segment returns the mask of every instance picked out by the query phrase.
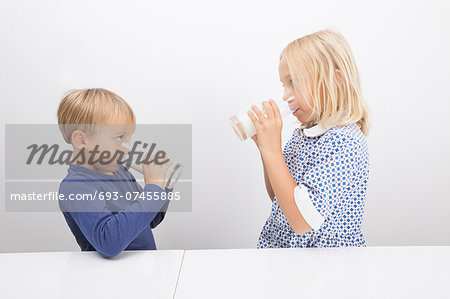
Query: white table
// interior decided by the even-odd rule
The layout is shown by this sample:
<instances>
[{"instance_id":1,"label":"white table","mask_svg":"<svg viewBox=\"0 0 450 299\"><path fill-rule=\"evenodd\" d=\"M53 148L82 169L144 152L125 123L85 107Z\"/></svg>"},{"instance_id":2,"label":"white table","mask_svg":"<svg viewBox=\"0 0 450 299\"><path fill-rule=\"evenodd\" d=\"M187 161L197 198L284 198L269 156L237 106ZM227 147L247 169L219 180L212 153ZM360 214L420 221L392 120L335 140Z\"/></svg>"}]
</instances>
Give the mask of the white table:
<instances>
[{"instance_id":1,"label":"white table","mask_svg":"<svg viewBox=\"0 0 450 299\"><path fill-rule=\"evenodd\" d=\"M368 247L366 248L334 248L320 249L316 248L298 249L242 250L213 250L187 251L184 258L175 298L179 299L188 298L409 298L450 298L450 247Z\"/></svg>"},{"instance_id":2,"label":"white table","mask_svg":"<svg viewBox=\"0 0 450 299\"><path fill-rule=\"evenodd\" d=\"M111 259L105 259L95 252L6 253L0 254L0 298L177 298L350 298L450 298L450 247L366 247L368 248L288 249L263 250L251 249L221 250L190 250L126 251Z\"/></svg>"},{"instance_id":3,"label":"white table","mask_svg":"<svg viewBox=\"0 0 450 299\"><path fill-rule=\"evenodd\" d=\"M113 258L104 258L96 252L59 252L37 253L6 253L0 254L0 297L5 299L14 298L114 298L173 298L174 293L183 255L183 250L175 251L126 251Z\"/></svg>"}]
</instances>

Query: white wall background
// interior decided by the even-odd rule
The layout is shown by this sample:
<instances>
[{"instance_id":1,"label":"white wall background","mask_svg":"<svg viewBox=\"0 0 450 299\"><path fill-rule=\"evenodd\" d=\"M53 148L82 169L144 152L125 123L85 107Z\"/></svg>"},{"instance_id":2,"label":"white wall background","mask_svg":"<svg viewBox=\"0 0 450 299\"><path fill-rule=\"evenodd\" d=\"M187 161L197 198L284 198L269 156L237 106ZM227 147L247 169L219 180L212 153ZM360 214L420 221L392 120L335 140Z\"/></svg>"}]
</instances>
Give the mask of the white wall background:
<instances>
[{"instance_id":1,"label":"white wall background","mask_svg":"<svg viewBox=\"0 0 450 299\"><path fill-rule=\"evenodd\" d=\"M449 136L450 88L450 2L446 1L294 1L136 1L31 1L1 0L0 5L0 77L1 123L56 123L56 107L63 93L72 88L103 87L113 90L126 99L136 111L138 123L193 123L193 211L189 213L171 213L154 233L159 249L236 248L254 248L260 231L270 211L270 201L266 195L258 152L252 142L240 143L227 123L227 117L254 102L281 95L282 90L277 71L279 52L289 41L323 28L337 29L345 35L352 48L361 74L363 91L372 112L373 125L369 140L371 165L364 230L369 245L450 245L450 198L448 194L450 140ZM0 212L0 252L80 250L60 213L20 213ZM4 183L0 188L3 212ZM4 162L4 146L1 146L0 161ZM285 126L286 134L293 128ZM0 137L4 143L3 128Z\"/></svg>"}]
</instances>

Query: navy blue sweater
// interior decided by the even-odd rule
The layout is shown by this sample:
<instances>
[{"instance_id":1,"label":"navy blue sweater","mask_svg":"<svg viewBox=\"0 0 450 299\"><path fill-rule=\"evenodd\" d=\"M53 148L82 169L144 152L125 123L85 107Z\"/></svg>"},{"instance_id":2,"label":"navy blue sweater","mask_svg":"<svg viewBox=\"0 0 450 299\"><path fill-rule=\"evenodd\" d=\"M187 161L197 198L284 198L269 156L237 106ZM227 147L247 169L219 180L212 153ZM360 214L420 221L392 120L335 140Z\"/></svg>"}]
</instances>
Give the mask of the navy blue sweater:
<instances>
[{"instance_id":1,"label":"navy blue sweater","mask_svg":"<svg viewBox=\"0 0 450 299\"><path fill-rule=\"evenodd\" d=\"M82 251L97 251L104 256L114 256L125 250L157 249L151 229L157 226L164 218L169 202L168 200L144 200L136 198L138 194L160 193L173 191L168 189L164 190L159 186L152 184L146 184L143 189L136 181L134 177L123 165L111 175L107 175L76 164L70 164L67 175L60 185L59 193L64 195L65 200L60 200L59 205L67 223ZM76 196L81 199L81 195L94 200L75 200Z\"/></svg>"}]
</instances>

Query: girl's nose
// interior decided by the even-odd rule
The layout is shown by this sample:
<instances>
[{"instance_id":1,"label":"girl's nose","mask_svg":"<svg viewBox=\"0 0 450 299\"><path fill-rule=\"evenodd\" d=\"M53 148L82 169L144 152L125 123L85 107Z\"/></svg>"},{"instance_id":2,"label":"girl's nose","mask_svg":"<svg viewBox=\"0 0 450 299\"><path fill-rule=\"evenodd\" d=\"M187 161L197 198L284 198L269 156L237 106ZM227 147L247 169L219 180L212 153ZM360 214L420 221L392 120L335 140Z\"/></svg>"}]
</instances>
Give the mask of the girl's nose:
<instances>
[{"instance_id":1,"label":"girl's nose","mask_svg":"<svg viewBox=\"0 0 450 299\"><path fill-rule=\"evenodd\" d=\"M283 97L283 101L289 101L293 99L294 98L289 88L285 88L284 91Z\"/></svg>"},{"instance_id":2,"label":"girl's nose","mask_svg":"<svg viewBox=\"0 0 450 299\"><path fill-rule=\"evenodd\" d=\"M289 102L295 99L295 97L289 92L285 92L283 96L283 101L288 102Z\"/></svg>"}]
</instances>

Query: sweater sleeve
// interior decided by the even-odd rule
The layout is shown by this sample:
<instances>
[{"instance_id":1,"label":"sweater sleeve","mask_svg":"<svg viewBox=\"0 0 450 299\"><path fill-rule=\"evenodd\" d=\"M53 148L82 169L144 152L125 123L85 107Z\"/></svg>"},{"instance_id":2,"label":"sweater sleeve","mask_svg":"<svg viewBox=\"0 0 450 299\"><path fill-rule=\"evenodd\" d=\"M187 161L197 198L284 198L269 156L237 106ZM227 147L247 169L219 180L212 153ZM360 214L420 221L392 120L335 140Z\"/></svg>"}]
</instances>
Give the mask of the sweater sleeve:
<instances>
[{"instance_id":1,"label":"sweater sleeve","mask_svg":"<svg viewBox=\"0 0 450 299\"><path fill-rule=\"evenodd\" d=\"M167 201L162 208L156 215L152 221L150 222L150 226L152 229L155 228L164 220L166 212L168 208L170 201Z\"/></svg>"},{"instance_id":2,"label":"sweater sleeve","mask_svg":"<svg viewBox=\"0 0 450 299\"><path fill-rule=\"evenodd\" d=\"M155 217L150 224L150 226L152 229L156 227L162 222L165 217L170 201L171 200L167 201ZM165 190L168 194L169 193L173 192L173 188L165 188Z\"/></svg>"},{"instance_id":3,"label":"sweater sleeve","mask_svg":"<svg viewBox=\"0 0 450 299\"><path fill-rule=\"evenodd\" d=\"M107 207L104 200L99 200L96 186L87 181L62 183L60 187L60 192L66 195L73 194L82 195L86 197L90 196L95 200L83 201L65 201L62 208L63 212L67 212L71 215L83 234L92 246L103 256L115 256L125 249L156 217L167 201L163 200L147 200L137 199L132 201L124 210L117 212L111 212ZM141 193L148 194L147 192L156 192L161 193L166 192L159 186L152 184L146 184Z\"/></svg>"},{"instance_id":4,"label":"sweater sleeve","mask_svg":"<svg viewBox=\"0 0 450 299\"><path fill-rule=\"evenodd\" d=\"M155 228L164 220L166 212L167 212L170 201L167 201L162 207L160 211L158 212L154 218L150 223L150 226L152 229ZM135 185L138 190L142 192L142 188L140 184L135 181ZM165 190L168 194L169 193L173 192L173 188L165 188Z\"/></svg>"}]
</instances>

